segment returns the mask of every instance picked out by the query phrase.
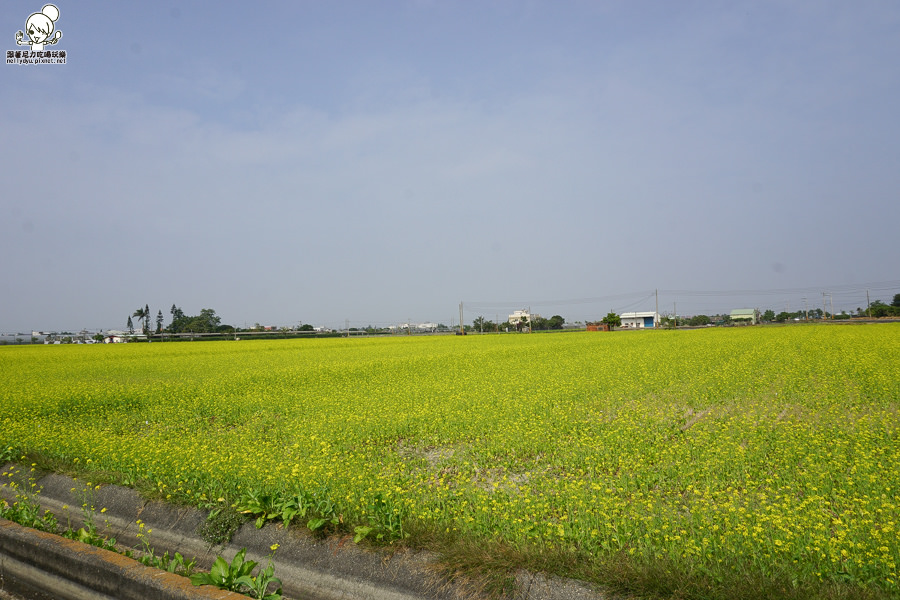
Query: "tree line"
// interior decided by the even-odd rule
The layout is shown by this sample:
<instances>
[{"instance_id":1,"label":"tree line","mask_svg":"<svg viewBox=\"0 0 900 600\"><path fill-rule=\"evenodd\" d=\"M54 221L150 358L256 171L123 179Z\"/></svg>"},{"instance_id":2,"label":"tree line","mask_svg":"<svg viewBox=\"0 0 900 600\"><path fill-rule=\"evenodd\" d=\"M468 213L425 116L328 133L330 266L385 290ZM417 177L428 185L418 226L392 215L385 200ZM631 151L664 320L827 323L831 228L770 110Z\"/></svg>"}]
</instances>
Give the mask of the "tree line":
<instances>
[{"instance_id":1,"label":"tree line","mask_svg":"<svg viewBox=\"0 0 900 600\"><path fill-rule=\"evenodd\" d=\"M858 307L854 314L845 312L835 315L820 308L791 312L783 311L776 314L774 310L769 309L761 313L760 321L764 323L780 323L793 320L849 319L853 317L869 317L873 318L894 317L900 317L900 294L895 294L890 305L878 300L871 302L867 308ZM660 326L664 328L670 328L678 326L700 327L710 325L728 325L732 323L731 315L718 315L710 316L702 314L688 317L663 316L660 320ZM588 321L586 325L608 325L610 329L621 326L621 318L614 312L610 312L602 319L598 321Z\"/></svg>"},{"instance_id":2,"label":"tree line","mask_svg":"<svg viewBox=\"0 0 900 600\"><path fill-rule=\"evenodd\" d=\"M850 313L843 311L838 314L832 314L820 308L790 312L782 311L777 314L772 310L766 310L761 316L762 322L783 322L791 320L822 319L834 319L839 320L844 319L869 317L873 318L900 317L900 294L894 294L891 305L879 300L872 301L867 308L857 307L855 312Z\"/></svg>"},{"instance_id":3,"label":"tree line","mask_svg":"<svg viewBox=\"0 0 900 600\"><path fill-rule=\"evenodd\" d=\"M562 329L566 319L559 315L554 315L550 318L536 317L529 322L528 318L523 316L518 322L512 323L506 321L497 323L480 316L474 319L471 330L481 332L497 332L511 327L519 331L529 327L533 330L558 330Z\"/></svg>"},{"instance_id":4,"label":"tree line","mask_svg":"<svg viewBox=\"0 0 900 600\"><path fill-rule=\"evenodd\" d=\"M168 326L164 328L164 317L162 311L158 310L155 320L155 331L151 327L152 313L148 305L139 308L127 318L128 333L135 333L135 323L132 319L137 319L137 323L144 335L168 333L227 333L235 331L232 326L221 324L221 318L215 314L215 310L207 308L201 309L200 315L186 315L182 309L173 304L170 310L171 320Z\"/></svg>"}]
</instances>

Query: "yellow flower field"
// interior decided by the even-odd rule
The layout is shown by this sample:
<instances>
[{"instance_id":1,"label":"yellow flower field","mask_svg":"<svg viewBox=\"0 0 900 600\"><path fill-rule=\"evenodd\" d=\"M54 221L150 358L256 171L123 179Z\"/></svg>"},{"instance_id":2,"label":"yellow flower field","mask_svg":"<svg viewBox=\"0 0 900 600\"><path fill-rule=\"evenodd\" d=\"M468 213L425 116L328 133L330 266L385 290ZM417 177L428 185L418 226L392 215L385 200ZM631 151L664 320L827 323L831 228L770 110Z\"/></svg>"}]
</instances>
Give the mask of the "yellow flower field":
<instances>
[{"instance_id":1,"label":"yellow flower field","mask_svg":"<svg viewBox=\"0 0 900 600\"><path fill-rule=\"evenodd\" d=\"M234 504L266 519L283 517L285 505L297 506L298 517L332 519L336 527L366 526L385 541L399 539L411 527L506 543L525 552L570 554L574 562L624 560L636 565L678 564L683 576L727 582L730 573L805 586L838 585L886 596L900 593L900 325L756 327L678 331L203 342L0 348L0 451L83 472L100 472L126 484L152 487L160 496L209 508Z\"/></svg>"}]
</instances>

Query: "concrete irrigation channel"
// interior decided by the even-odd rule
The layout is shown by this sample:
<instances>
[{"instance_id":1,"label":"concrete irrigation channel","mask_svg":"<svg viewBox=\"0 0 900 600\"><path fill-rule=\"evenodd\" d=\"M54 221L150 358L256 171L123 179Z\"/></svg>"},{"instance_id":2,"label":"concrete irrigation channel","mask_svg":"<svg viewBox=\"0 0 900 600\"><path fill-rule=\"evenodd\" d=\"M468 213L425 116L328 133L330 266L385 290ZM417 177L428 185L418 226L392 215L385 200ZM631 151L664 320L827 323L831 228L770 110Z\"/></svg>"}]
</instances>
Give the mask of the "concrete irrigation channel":
<instances>
[{"instance_id":1,"label":"concrete irrigation channel","mask_svg":"<svg viewBox=\"0 0 900 600\"><path fill-rule=\"evenodd\" d=\"M467 588L440 579L434 567L436 557L426 552L407 551L388 553L364 549L347 537L321 539L299 528L286 528L270 523L258 530L251 521L242 525L228 543L211 547L197 532L207 521L207 512L143 499L132 489L107 484L93 491L94 522L101 536L115 538L120 548L140 548L138 519L151 531L150 542L157 555L180 553L186 558L195 558L199 569L208 569L218 555L230 560L242 548L247 548L247 558L265 565L274 543L279 545L274 561L275 575L282 580L284 596L290 599L329 600L454 600L471 597ZM209 586L194 587L187 578L150 568L120 554L31 529L0 519L0 599L11 598L82 600L91 599L179 600L208 598L225 599L245 597ZM86 483L62 475L48 474L37 479L35 500L57 517L61 525L76 528L83 526L83 491ZM521 571L517 577L516 600L599 600L613 598L578 582L549 578ZM7 486L0 486L0 496L10 502L15 501L15 492ZM6 465L0 472L7 473L13 465Z\"/></svg>"}]
</instances>

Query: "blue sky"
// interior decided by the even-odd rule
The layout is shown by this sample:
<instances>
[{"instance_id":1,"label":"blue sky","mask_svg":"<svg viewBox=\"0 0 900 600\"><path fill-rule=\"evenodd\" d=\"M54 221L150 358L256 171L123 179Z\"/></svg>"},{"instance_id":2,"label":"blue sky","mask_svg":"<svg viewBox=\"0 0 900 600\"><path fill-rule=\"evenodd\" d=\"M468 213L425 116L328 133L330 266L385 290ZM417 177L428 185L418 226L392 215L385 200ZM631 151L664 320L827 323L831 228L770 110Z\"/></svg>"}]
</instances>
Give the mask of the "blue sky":
<instances>
[{"instance_id":1,"label":"blue sky","mask_svg":"<svg viewBox=\"0 0 900 600\"><path fill-rule=\"evenodd\" d=\"M526 307L572 321L602 317L609 310L653 310L658 288L661 312L712 313L747 306L779 310L821 305L822 292L832 293L836 310L865 306L865 290L887 302L900 288L896 247L900 225L900 68L900 4L889 2L506 2L138 2L59 1L59 49L68 51L66 65L0 65L0 286L0 330L122 328L127 315L146 304L166 315L173 302L190 314L213 307L227 324L356 325L458 320L458 302L467 302L466 321ZM15 35L44 2L2 0L0 14L0 50L17 50Z\"/></svg>"}]
</instances>

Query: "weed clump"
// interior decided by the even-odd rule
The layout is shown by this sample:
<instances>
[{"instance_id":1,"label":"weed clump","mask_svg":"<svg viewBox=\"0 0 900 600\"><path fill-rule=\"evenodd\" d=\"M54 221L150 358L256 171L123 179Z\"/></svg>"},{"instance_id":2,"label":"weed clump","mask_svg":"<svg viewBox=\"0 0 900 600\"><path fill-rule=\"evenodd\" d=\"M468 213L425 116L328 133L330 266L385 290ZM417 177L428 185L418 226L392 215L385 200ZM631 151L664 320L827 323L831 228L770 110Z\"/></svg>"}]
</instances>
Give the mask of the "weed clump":
<instances>
[{"instance_id":1,"label":"weed clump","mask_svg":"<svg viewBox=\"0 0 900 600\"><path fill-rule=\"evenodd\" d=\"M246 517L233 508L229 507L224 507L212 511L205 522L198 528L197 532L206 543L211 547L223 545L229 542L240 527L247 521Z\"/></svg>"}]
</instances>

